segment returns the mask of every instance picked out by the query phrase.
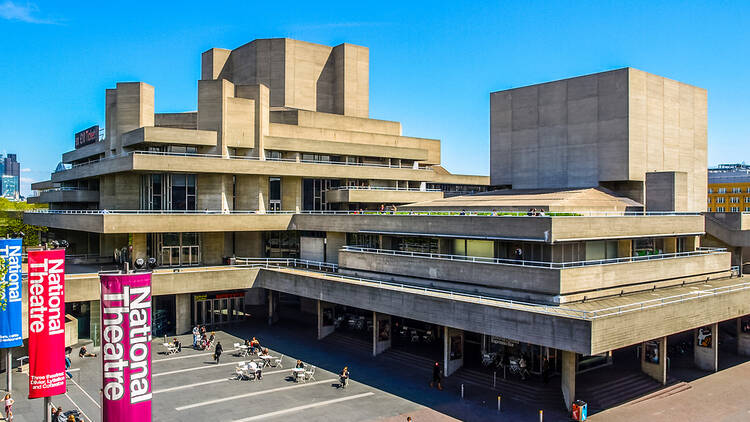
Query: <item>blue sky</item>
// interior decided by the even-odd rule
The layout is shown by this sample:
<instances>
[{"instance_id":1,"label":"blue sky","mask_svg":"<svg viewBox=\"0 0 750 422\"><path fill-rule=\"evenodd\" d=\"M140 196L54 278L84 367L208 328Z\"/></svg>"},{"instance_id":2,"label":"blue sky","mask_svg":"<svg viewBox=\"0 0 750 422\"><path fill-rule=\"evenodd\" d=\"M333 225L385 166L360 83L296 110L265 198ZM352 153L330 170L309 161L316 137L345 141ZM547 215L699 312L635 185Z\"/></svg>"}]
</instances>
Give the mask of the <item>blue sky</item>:
<instances>
[{"instance_id":1,"label":"blue sky","mask_svg":"<svg viewBox=\"0 0 750 422\"><path fill-rule=\"evenodd\" d=\"M750 159L750 1L723 2L654 1L420 2L201 2L42 2L30 3L17 0L0 0L0 29L2 60L0 75L0 152L16 152L22 164L23 193L28 192L30 180L46 180L63 152L73 149L73 133L94 124L104 124L104 90L119 81L143 81L156 86L156 112L195 110L201 52L213 47L234 48L256 38L287 37L331 45L347 42L370 47L370 113L373 118L402 121L404 135L443 139L443 164L455 173L489 174L489 92L497 90L629 66L709 89L709 165Z\"/></svg>"}]
</instances>

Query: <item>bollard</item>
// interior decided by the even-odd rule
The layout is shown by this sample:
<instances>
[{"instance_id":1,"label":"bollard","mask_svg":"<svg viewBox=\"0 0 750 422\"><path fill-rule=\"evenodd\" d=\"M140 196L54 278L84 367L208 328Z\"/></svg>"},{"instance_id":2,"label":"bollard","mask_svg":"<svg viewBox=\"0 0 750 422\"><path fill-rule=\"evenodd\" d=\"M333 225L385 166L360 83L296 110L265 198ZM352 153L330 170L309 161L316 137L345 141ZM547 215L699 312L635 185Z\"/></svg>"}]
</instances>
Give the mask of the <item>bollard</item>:
<instances>
[{"instance_id":1,"label":"bollard","mask_svg":"<svg viewBox=\"0 0 750 422\"><path fill-rule=\"evenodd\" d=\"M462 382L461 387L461 399L464 399L464 385Z\"/></svg>"},{"instance_id":2,"label":"bollard","mask_svg":"<svg viewBox=\"0 0 750 422\"><path fill-rule=\"evenodd\" d=\"M543 410L539 410L539 422L543 422Z\"/></svg>"},{"instance_id":3,"label":"bollard","mask_svg":"<svg viewBox=\"0 0 750 422\"><path fill-rule=\"evenodd\" d=\"M498 395L497 400L497 406L498 412L502 412L501 397L502 396Z\"/></svg>"}]
</instances>

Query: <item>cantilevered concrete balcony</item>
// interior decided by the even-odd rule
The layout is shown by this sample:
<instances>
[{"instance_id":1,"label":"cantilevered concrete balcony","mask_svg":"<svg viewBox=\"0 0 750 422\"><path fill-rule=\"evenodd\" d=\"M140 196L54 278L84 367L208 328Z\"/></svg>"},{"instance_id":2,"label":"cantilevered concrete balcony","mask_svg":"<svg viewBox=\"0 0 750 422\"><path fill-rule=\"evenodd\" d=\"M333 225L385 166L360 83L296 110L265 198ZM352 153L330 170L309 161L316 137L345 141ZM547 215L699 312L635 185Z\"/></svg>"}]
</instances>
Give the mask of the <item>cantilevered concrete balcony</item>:
<instances>
[{"instance_id":1,"label":"cantilevered concrete balcony","mask_svg":"<svg viewBox=\"0 0 750 422\"><path fill-rule=\"evenodd\" d=\"M87 145L65 153L62 156L62 162L68 164L76 161L98 156L105 153L106 143L100 140L100 141Z\"/></svg>"},{"instance_id":2,"label":"cantilevered concrete balcony","mask_svg":"<svg viewBox=\"0 0 750 422\"><path fill-rule=\"evenodd\" d=\"M553 243L561 241L699 235L703 233L704 218L699 214L683 214L679 213L648 215L596 214L589 215L529 217L511 213L507 215L493 215L489 212L431 211L382 212L333 211L271 212L206 210L185 211L91 210L73 211L37 210L25 214L24 219L29 224L52 227L106 233L179 232L294 230L380 234L494 240L512 240L532 242Z\"/></svg>"},{"instance_id":3,"label":"cantilevered concrete balcony","mask_svg":"<svg viewBox=\"0 0 750 422\"><path fill-rule=\"evenodd\" d=\"M373 187L343 186L326 191L326 202L331 203L359 203L402 204L439 199L443 197L442 191L438 190L426 190L403 188Z\"/></svg>"},{"instance_id":4,"label":"cantilevered concrete balcony","mask_svg":"<svg viewBox=\"0 0 750 422\"><path fill-rule=\"evenodd\" d=\"M73 188L55 188L40 192L39 196L26 198L28 203L53 203L76 202L99 202L99 191L81 190Z\"/></svg>"},{"instance_id":5,"label":"cantilevered concrete balcony","mask_svg":"<svg viewBox=\"0 0 750 422\"><path fill-rule=\"evenodd\" d=\"M492 294L520 299L550 303L561 303L614 295L693 282L726 277L731 275L730 253L722 249L704 249L688 252L598 260L570 262L547 262L397 251L345 246L339 252L339 264L342 272L358 275L375 274L395 280L410 280L434 286L458 288L480 294Z\"/></svg>"},{"instance_id":6,"label":"cantilevered concrete balcony","mask_svg":"<svg viewBox=\"0 0 750 422\"><path fill-rule=\"evenodd\" d=\"M163 145L214 146L217 144L217 131L196 130L164 127L142 127L123 134L122 139L123 146L133 146L142 144Z\"/></svg>"}]
</instances>

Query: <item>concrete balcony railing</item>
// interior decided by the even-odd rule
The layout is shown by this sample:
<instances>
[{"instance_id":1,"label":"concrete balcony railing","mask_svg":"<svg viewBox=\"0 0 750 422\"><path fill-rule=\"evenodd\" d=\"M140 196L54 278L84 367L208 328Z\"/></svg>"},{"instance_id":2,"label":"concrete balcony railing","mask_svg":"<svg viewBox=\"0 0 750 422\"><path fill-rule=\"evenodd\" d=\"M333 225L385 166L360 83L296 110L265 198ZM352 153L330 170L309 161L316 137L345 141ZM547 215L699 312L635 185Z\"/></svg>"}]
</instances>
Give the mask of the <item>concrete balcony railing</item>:
<instances>
[{"instance_id":1,"label":"concrete balcony railing","mask_svg":"<svg viewBox=\"0 0 750 422\"><path fill-rule=\"evenodd\" d=\"M423 190L412 188L364 187L352 186L343 186L330 189L326 192L326 201L330 203L371 203L394 204L402 204L440 199L443 198L443 193L437 189Z\"/></svg>"},{"instance_id":2,"label":"concrete balcony railing","mask_svg":"<svg viewBox=\"0 0 750 422\"><path fill-rule=\"evenodd\" d=\"M38 196L26 198L28 203L53 203L76 202L99 202L99 191L88 190L73 188L64 188L57 188L41 191Z\"/></svg>"},{"instance_id":3,"label":"concrete balcony railing","mask_svg":"<svg viewBox=\"0 0 750 422\"><path fill-rule=\"evenodd\" d=\"M589 298L612 293L606 290L617 289L635 291L644 289L635 286L656 283L663 285L681 284L685 281L729 276L731 272L730 254L722 249L705 249L689 252L600 260L569 262L545 262L383 250L346 246L339 251L339 264L342 270L348 271L386 274L432 280L438 283L458 283L482 292L492 289L511 296L528 298L555 297L554 301L565 302L584 294Z\"/></svg>"}]
</instances>

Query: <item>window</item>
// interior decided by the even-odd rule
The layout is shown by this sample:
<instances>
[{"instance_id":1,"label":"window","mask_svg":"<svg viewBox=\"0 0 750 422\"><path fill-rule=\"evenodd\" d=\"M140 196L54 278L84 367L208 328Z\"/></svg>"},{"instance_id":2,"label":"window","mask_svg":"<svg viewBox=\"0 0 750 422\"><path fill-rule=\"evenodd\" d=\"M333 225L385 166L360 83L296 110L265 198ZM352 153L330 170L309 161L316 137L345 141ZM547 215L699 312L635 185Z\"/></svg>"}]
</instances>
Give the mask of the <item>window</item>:
<instances>
[{"instance_id":1,"label":"window","mask_svg":"<svg viewBox=\"0 0 750 422\"><path fill-rule=\"evenodd\" d=\"M725 208L723 207L717 207L716 210L716 212L725 212Z\"/></svg>"},{"instance_id":2,"label":"window","mask_svg":"<svg viewBox=\"0 0 750 422\"><path fill-rule=\"evenodd\" d=\"M741 193L741 188L737 187L733 187L735 188L732 188L732 193Z\"/></svg>"},{"instance_id":3,"label":"window","mask_svg":"<svg viewBox=\"0 0 750 422\"><path fill-rule=\"evenodd\" d=\"M730 199L730 203L738 203L740 202L739 197L731 197Z\"/></svg>"},{"instance_id":4,"label":"window","mask_svg":"<svg viewBox=\"0 0 750 422\"><path fill-rule=\"evenodd\" d=\"M712 201L713 200L709 197L707 201L708 204L709 202L709 205Z\"/></svg>"},{"instance_id":5,"label":"window","mask_svg":"<svg viewBox=\"0 0 750 422\"><path fill-rule=\"evenodd\" d=\"M281 177L269 177L269 205L270 211L281 211Z\"/></svg>"},{"instance_id":6,"label":"window","mask_svg":"<svg viewBox=\"0 0 750 422\"><path fill-rule=\"evenodd\" d=\"M744 202L746 203L750 203L750 197L745 197Z\"/></svg>"},{"instance_id":7,"label":"window","mask_svg":"<svg viewBox=\"0 0 750 422\"><path fill-rule=\"evenodd\" d=\"M708 207L707 210L707 212L712 212L712 208L710 207Z\"/></svg>"},{"instance_id":8,"label":"window","mask_svg":"<svg viewBox=\"0 0 750 422\"><path fill-rule=\"evenodd\" d=\"M713 188L708 188L708 192L709 194L713 193Z\"/></svg>"},{"instance_id":9,"label":"window","mask_svg":"<svg viewBox=\"0 0 750 422\"><path fill-rule=\"evenodd\" d=\"M170 174L171 184L171 210L196 210L196 192L195 175L189 174Z\"/></svg>"},{"instance_id":10,"label":"window","mask_svg":"<svg viewBox=\"0 0 750 422\"><path fill-rule=\"evenodd\" d=\"M745 211L744 209L745 212L750 212L750 207L745 207Z\"/></svg>"},{"instance_id":11,"label":"window","mask_svg":"<svg viewBox=\"0 0 750 422\"><path fill-rule=\"evenodd\" d=\"M722 194L725 193L726 193L726 188L718 188L718 193Z\"/></svg>"},{"instance_id":12,"label":"window","mask_svg":"<svg viewBox=\"0 0 750 422\"><path fill-rule=\"evenodd\" d=\"M716 199L716 203L723 203L725 202L725 198L723 197L717 197Z\"/></svg>"},{"instance_id":13,"label":"window","mask_svg":"<svg viewBox=\"0 0 750 422\"><path fill-rule=\"evenodd\" d=\"M731 207L730 210L730 212L739 212L740 208L739 210L739 207Z\"/></svg>"},{"instance_id":14,"label":"window","mask_svg":"<svg viewBox=\"0 0 750 422\"><path fill-rule=\"evenodd\" d=\"M746 190L747 193L750 193L750 188L749 186Z\"/></svg>"}]
</instances>

